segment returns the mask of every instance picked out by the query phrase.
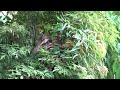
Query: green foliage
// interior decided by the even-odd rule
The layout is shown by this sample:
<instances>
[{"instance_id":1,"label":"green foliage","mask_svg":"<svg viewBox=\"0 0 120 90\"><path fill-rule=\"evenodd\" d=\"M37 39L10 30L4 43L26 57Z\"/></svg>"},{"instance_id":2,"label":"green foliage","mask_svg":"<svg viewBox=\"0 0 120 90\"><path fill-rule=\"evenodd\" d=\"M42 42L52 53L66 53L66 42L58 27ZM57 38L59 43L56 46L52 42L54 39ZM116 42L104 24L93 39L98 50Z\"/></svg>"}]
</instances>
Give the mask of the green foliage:
<instances>
[{"instance_id":1,"label":"green foliage","mask_svg":"<svg viewBox=\"0 0 120 90\"><path fill-rule=\"evenodd\" d=\"M28 39L29 35L28 37L29 33L28 32L23 25L19 25L18 23L14 22L12 23L11 21L11 24L2 26L0 28L0 39L1 37L0 42L0 61L1 65L0 67L1 67L0 71L2 75L2 78L4 78L6 70L7 70L15 65L19 64L20 63L24 61L22 59L26 57L30 54L30 45L28 45L28 43L30 44L30 39Z\"/></svg>"},{"instance_id":2,"label":"green foliage","mask_svg":"<svg viewBox=\"0 0 120 90\"><path fill-rule=\"evenodd\" d=\"M119 26L120 20L120 15L119 17L120 12L115 11L113 12L109 12L107 16L107 18L110 18L114 20L115 24L114 24L119 32L120 30L120 24Z\"/></svg>"},{"instance_id":3,"label":"green foliage","mask_svg":"<svg viewBox=\"0 0 120 90\"><path fill-rule=\"evenodd\" d=\"M105 11L69 11L64 12L60 11L20 11L15 17L16 20L8 25L3 25L5 26L0 27L0 52L1 50L0 57L0 78L17 79L94 79L115 78L120 78L119 71L119 55L120 51L119 38L119 15L113 12ZM32 17L36 18L34 23L36 30L38 39L40 33L50 34L51 38L54 40L59 33L63 39L59 41L61 44L54 46L48 50L46 47L41 47L36 55L30 54L32 48L31 45L30 30ZM111 53L108 56L108 50Z\"/></svg>"},{"instance_id":4,"label":"green foliage","mask_svg":"<svg viewBox=\"0 0 120 90\"><path fill-rule=\"evenodd\" d=\"M12 43L16 44L14 43L18 44L21 44L25 42L26 43L24 40L27 39L27 38L29 34L27 30L25 30L25 27L21 25L17 24L19 23L13 22L15 23L12 23L9 25L4 26L0 27L0 36L1 40L0 38L0 43L7 44L14 44Z\"/></svg>"},{"instance_id":5,"label":"green foliage","mask_svg":"<svg viewBox=\"0 0 120 90\"><path fill-rule=\"evenodd\" d=\"M54 77L51 72L47 70L47 69L42 71L34 69L32 66L18 65L19 66L15 66L15 70L10 70L7 72L12 74L8 74L8 79L40 79L41 78L42 79L49 78L53 78ZM33 78L31 77L34 76ZM34 78L34 77L35 77L36 78Z\"/></svg>"},{"instance_id":6,"label":"green foliage","mask_svg":"<svg viewBox=\"0 0 120 90\"><path fill-rule=\"evenodd\" d=\"M114 75L115 80L116 79L120 79L120 67L119 69L120 64L120 60L118 59L114 61L113 65L113 69L114 73L113 71ZM119 58L120 58L120 57L119 56Z\"/></svg>"},{"instance_id":7,"label":"green foliage","mask_svg":"<svg viewBox=\"0 0 120 90\"><path fill-rule=\"evenodd\" d=\"M75 12L70 13L70 12L65 15L64 16L65 19L63 20L61 19L62 22L58 24L57 23L58 29L56 30L63 30L60 32L64 32L62 31L65 30L65 33L70 33L68 34L72 36L68 36L71 37L73 36L71 35L75 33L75 35L76 41L75 39L76 44L74 48L71 51L71 52L76 53L79 57L78 58L78 66L80 65L85 66L86 70L87 71L95 78L103 78L105 77L107 72L107 68L104 67L104 60L106 53L106 49L108 45L113 49L111 50L116 50L117 40L117 39L119 36L119 35L115 26L114 25L115 22L110 18L108 20L106 17L107 12L87 12L83 11L85 12ZM80 50L80 55L79 55L78 50ZM65 22L63 21L66 21L64 25L61 25ZM99 40L98 45L96 42ZM63 26L66 24L66 27ZM100 70L104 69L103 70L103 71ZM63 28L64 28L66 29L62 29ZM73 60L72 62L74 63ZM103 72L102 74L100 73ZM106 43L106 47L105 45ZM101 50L102 48L102 52ZM95 73L96 71L96 75ZM81 60L83 61L80 61Z\"/></svg>"},{"instance_id":8,"label":"green foliage","mask_svg":"<svg viewBox=\"0 0 120 90\"><path fill-rule=\"evenodd\" d=\"M113 78L116 79L120 78L119 75L119 67L118 69L119 63L119 43L120 39L118 36L116 44L116 48L114 49L108 48L110 56L109 54L109 57L107 59L109 62L109 66L108 64L109 68L109 75L108 73L109 78ZM114 24L112 24L116 27L117 31L120 31L119 30L120 17L119 14L120 12L118 11L113 11L115 12L112 11L110 12L108 12L107 17L108 18L112 18L110 19L114 20ZM119 36L119 32L116 32L118 33Z\"/></svg>"},{"instance_id":9,"label":"green foliage","mask_svg":"<svg viewBox=\"0 0 120 90\"><path fill-rule=\"evenodd\" d=\"M17 11L0 11L0 25L4 25L8 24L14 20L14 17L17 13Z\"/></svg>"}]
</instances>

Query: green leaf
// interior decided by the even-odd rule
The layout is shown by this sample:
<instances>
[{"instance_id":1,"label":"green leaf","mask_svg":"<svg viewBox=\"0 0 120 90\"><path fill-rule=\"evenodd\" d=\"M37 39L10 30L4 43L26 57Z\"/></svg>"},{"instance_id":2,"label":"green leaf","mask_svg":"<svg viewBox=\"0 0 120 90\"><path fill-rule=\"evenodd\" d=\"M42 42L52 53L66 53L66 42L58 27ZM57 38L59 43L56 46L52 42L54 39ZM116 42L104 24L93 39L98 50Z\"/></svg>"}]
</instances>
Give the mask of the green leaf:
<instances>
[{"instance_id":1,"label":"green leaf","mask_svg":"<svg viewBox=\"0 0 120 90\"><path fill-rule=\"evenodd\" d=\"M23 76L20 76L20 79L24 79Z\"/></svg>"},{"instance_id":2,"label":"green leaf","mask_svg":"<svg viewBox=\"0 0 120 90\"><path fill-rule=\"evenodd\" d=\"M5 59L6 55L2 55L0 59L1 60Z\"/></svg>"}]
</instances>

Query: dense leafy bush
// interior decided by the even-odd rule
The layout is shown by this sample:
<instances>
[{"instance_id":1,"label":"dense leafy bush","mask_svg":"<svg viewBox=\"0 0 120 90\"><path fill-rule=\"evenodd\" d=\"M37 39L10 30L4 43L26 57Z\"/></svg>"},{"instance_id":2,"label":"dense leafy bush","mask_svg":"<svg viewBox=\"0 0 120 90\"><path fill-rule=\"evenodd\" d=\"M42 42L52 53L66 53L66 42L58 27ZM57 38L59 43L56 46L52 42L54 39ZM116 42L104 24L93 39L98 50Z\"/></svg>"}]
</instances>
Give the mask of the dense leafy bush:
<instances>
[{"instance_id":1,"label":"dense leafy bush","mask_svg":"<svg viewBox=\"0 0 120 90\"><path fill-rule=\"evenodd\" d=\"M118 37L118 41L116 45L116 49L114 51L110 49L112 48L109 48L109 50L107 60L110 62L108 64L110 69L109 70L109 74L108 74L110 78L119 79L120 78L119 73L120 72L119 67L119 57L120 49L119 51L120 46L119 45L120 40ZM109 12L108 13L108 17L112 19L113 21L114 19L115 24L114 25L117 29L119 32L119 25L120 21L119 12L117 11L113 12L113 11Z\"/></svg>"},{"instance_id":2,"label":"dense leafy bush","mask_svg":"<svg viewBox=\"0 0 120 90\"><path fill-rule=\"evenodd\" d=\"M68 11L64 12L60 11L24 11L20 11L15 17L15 21L14 21L7 25L0 27L0 52L1 50L0 57L0 72L1 70L0 78L19 79L74 79L93 79L116 78L120 78L119 73L119 36L119 15L113 12L103 11ZM49 34L52 40L52 46L49 50L45 45L41 46L37 54L32 54L30 53L33 47L32 44L31 29L34 25L36 32L36 38L40 38L40 33ZM57 44L53 44L55 40L59 42ZM32 21L34 18L34 22Z\"/></svg>"}]
</instances>

